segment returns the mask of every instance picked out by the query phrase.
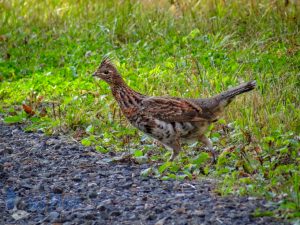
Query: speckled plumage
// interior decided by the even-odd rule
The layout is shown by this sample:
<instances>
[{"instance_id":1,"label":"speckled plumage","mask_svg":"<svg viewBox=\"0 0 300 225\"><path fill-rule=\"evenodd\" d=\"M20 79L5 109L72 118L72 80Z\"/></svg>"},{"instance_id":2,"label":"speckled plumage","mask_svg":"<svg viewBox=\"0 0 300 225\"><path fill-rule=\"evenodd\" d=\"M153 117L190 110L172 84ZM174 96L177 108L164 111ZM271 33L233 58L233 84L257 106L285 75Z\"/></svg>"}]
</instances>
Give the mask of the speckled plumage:
<instances>
[{"instance_id":1,"label":"speckled plumage","mask_svg":"<svg viewBox=\"0 0 300 225\"><path fill-rule=\"evenodd\" d=\"M180 151L182 142L196 141L198 140L205 144L213 154L215 156L211 142L204 134L208 126L212 123L218 120L224 109L236 95L249 91L255 88L255 81L244 83L239 86L224 92L211 98L203 99L187 99L171 97L150 97L137 92L128 87L113 64L106 58L102 62L94 74L94 76L100 78L109 84L113 95L120 107L124 115L132 125L148 135L152 137L173 150L170 160L174 160Z\"/></svg>"}]
</instances>

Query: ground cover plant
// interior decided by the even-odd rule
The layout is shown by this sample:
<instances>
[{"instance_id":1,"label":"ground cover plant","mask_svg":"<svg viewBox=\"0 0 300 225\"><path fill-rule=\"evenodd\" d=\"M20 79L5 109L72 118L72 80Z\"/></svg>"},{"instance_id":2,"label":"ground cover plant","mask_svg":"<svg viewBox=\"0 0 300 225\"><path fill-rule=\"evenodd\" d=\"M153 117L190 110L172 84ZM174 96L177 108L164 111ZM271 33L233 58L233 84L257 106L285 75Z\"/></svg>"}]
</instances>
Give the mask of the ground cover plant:
<instances>
[{"instance_id":1,"label":"ground cover plant","mask_svg":"<svg viewBox=\"0 0 300 225\"><path fill-rule=\"evenodd\" d=\"M184 1L90 1L50 0L46 1L28 0L0 1L0 111L6 123L24 123L28 131L41 130L50 134L68 134L87 146L93 145L98 151L111 155L115 152L128 152L132 160L154 162L153 166L143 172L143 176L157 176L163 179L197 179L205 175L220 180L218 191L222 194L234 194L262 196L273 201L277 209L273 212L256 212L257 216L268 214L293 219L300 217L300 158L299 151L300 129L299 108L300 84L300 5L295 1L243 1L198 1L194 0ZM208 156L199 145L187 146L176 163L165 162L171 154L131 127L122 116L105 82L95 82L91 75L106 54L111 57L130 86L138 91L151 95L165 95L194 98L211 96L243 81L255 79L259 87L253 93L238 97L229 107L224 118L210 128L208 134L212 139L220 155L216 165L210 165Z\"/></svg>"}]
</instances>

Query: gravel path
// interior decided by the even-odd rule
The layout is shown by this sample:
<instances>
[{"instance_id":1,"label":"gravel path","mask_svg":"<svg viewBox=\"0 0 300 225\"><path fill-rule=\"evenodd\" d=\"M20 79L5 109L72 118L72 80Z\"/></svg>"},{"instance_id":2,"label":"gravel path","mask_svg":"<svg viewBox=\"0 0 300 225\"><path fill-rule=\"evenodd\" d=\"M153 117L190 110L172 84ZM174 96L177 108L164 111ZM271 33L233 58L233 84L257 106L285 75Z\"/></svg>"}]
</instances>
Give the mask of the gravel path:
<instances>
[{"instance_id":1,"label":"gravel path","mask_svg":"<svg viewBox=\"0 0 300 225\"><path fill-rule=\"evenodd\" d=\"M213 183L208 181L161 181L154 178L141 178L140 171L150 166L130 163L108 163L103 160L104 156L98 153L91 148L86 148L71 140L66 137L48 137L40 133L25 133L17 126L8 126L0 123L0 224L61 224L65 225L76 224L154 224L158 225L169 224L224 224L232 225L237 224L241 225L248 224L285 224L268 217L255 218L250 214L258 207L264 208L265 202L261 200L255 200L250 198L224 197L218 196L212 192Z\"/></svg>"}]
</instances>

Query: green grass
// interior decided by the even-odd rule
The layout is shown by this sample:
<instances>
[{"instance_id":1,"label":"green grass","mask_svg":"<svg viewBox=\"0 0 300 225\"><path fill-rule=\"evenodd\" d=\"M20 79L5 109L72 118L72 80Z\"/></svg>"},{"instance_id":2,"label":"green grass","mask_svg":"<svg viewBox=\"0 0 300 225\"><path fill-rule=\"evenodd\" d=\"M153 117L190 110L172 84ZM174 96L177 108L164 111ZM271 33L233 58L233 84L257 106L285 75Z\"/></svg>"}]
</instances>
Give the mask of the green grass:
<instances>
[{"instance_id":1,"label":"green grass","mask_svg":"<svg viewBox=\"0 0 300 225\"><path fill-rule=\"evenodd\" d=\"M192 179L202 176L212 176L222 181L217 189L223 194L259 195L278 203L275 215L287 218L296 218L300 216L300 157L299 153L300 125L300 5L289 1L223 1L219 0L213 1L176 1L173 5L168 1L93 1L49 0L45 1L31 0L0 0L0 111L5 117L5 123L23 122L28 130L42 130L48 133L66 133L80 140L86 145L95 145L100 152L119 151L129 152L138 160L149 151L154 151L150 159L154 161L165 161L170 153L148 141L125 121L104 82L95 82L91 76L105 54L110 55L129 85L140 92L150 95L167 95L183 97L207 97L220 92L243 81L257 79L258 87L254 92L238 97L229 107L223 119L210 128L208 133L221 155L216 166L208 165L208 154L195 151L195 146L186 147L180 157L177 164L165 163L159 167L144 171L143 175L153 174L165 179ZM31 107L36 115L29 117L23 110L22 103Z\"/></svg>"}]
</instances>

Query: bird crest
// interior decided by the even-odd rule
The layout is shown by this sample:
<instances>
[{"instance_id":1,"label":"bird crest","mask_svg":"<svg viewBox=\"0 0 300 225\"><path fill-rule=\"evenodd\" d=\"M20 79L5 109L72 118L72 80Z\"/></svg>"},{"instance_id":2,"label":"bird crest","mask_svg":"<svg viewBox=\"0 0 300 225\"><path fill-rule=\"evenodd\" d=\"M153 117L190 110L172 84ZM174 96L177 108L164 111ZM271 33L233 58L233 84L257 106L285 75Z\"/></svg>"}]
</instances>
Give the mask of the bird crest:
<instances>
[{"instance_id":1,"label":"bird crest","mask_svg":"<svg viewBox=\"0 0 300 225\"><path fill-rule=\"evenodd\" d=\"M101 66L108 65L114 66L114 64L112 63L110 58L106 55L106 56L103 57L101 64Z\"/></svg>"}]
</instances>

